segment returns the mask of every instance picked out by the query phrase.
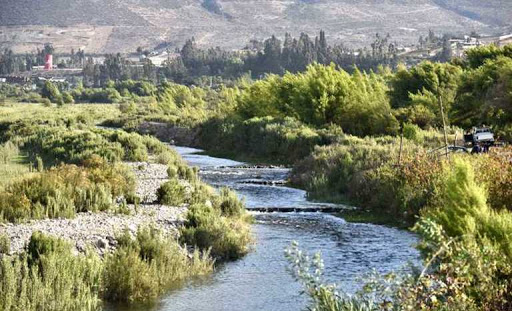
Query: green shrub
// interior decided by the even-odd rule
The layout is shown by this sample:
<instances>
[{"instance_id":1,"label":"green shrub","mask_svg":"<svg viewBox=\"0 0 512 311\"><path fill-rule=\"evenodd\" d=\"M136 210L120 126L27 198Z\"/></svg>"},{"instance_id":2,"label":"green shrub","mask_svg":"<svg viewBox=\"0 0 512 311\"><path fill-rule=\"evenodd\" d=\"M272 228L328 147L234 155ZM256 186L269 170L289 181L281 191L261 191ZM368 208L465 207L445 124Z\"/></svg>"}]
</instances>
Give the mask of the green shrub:
<instances>
[{"instance_id":1,"label":"green shrub","mask_svg":"<svg viewBox=\"0 0 512 311\"><path fill-rule=\"evenodd\" d=\"M175 179L171 179L163 184L158 188L157 193L158 202L162 204L174 206L178 206L186 202L187 202L187 198L185 186L182 185L179 180Z\"/></svg>"},{"instance_id":2,"label":"green shrub","mask_svg":"<svg viewBox=\"0 0 512 311\"><path fill-rule=\"evenodd\" d=\"M62 95L63 103L68 104L73 104L75 102L73 96L68 92L64 92Z\"/></svg>"},{"instance_id":3,"label":"green shrub","mask_svg":"<svg viewBox=\"0 0 512 311\"><path fill-rule=\"evenodd\" d=\"M223 216L232 217L239 217L245 212L244 203L238 197L235 192L227 188L223 188L220 190L219 201L219 207Z\"/></svg>"},{"instance_id":4,"label":"green shrub","mask_svg":"<svg viewBox=\"0 0 512 311\"><path fill-rule=\"evenodd\" d=\"M242 218L230 218L221 216L221 211L205 204L193 204L189 209L184 227L180 229L181 237L181 241L186 244L196 246L203 250L211 249L212 256L221 260L232 260L240 258L248 252L248 247L251 241L250 229L246 219Z\"/></svg>"},{"instance_id":5,"label":"green shrub","mask_svg":"<svg viewBox=\"0 0 512 311\"><path fill-rule=\"evenodd\" d=\"M446 170L450 172L443 185L443 191L439 193L438 208L428 214L436 223L440 224L449 236L461 236L465 234L475 234L477 231L477 219L482 219L490 212L486 203L487 196L484 188L476 184L475 177L473 168L469 162L458 159L456 159L453 168L447 166Z\"/></svg>"},{"instance_id":6,"label":"green shrub","mask_svg":"<svg viewBox=\"0 0 512 311\"><path fill-rule=\"evenodd\" d=\"M10 251L10 241L9 236L8 236L5 234L0 234L0 255L3 254L8 254Z\"/></svg>"},{"instance_id":7,"label":"green shrub","mask_svg":"<svg viewBox=\"0 0 512 311\"><path fill-rule=\"evenodd\" d=\"M188 277L202 275L212 272L213 264L207 252L202 254L196 252L190 257L185 249L181 248L174 239L162 236L156 229L147 228L139 230L134 240L127 232L118 238L119 246L115 253L108 256L106 260L104 276L105 284L104 298L110 301L147 301L155 298L166 290L178 286Z\"/></svg>"},{"instance_id":8,"label":"green shrub","mask_svg":"<svg viewBox=\"0 0 512 311\"><path fill-rule=\"evenodd\" d=\"M94 254L80 255L73 254L69 244L57 239L46 237L40 234L34 234L29 244L30 251L35 253L33 255L7 256L2 257L0 261L0 310L26 310L30 311L47 310L65 311L70 310L98 310L101 304L99 297L101 281L102 261Z\"/></svg>"},{"instance_id":9,"label":"green shrub","mask_svg":"<svg viewBox=\"0 0 512 311\"><path fill-rule=\"evenodd\" d=\"M4 164L8 164L10 162L16 157L19 155L20 151L17 145L10 141L5 142L7 143L1 144L0 145L0 163Z\"/></svg>"},{"instance_id":10,"label":"green shrub","mask_svg":"<svg viewBox=\"0 0 512 311\"><path fill-rule=\"evenodd\" d=\"M7 185L0 196L0 215L4 221L14 222L27 219L31 219L63 217L72 218L77 212L94 211L103 211L113 208L114 199L121 196L128 198L134 198L135 181L131 172L126 168L120 165L108 165L102 160L98 158L100 163L85 162L87 167L79 167L72 165L65 165L28 176Z\"/></svg>"},{"instance_id":11,"label":"green shrub","mask_svg":"<svg viewBox=\"0 0 512 311\"><path fill-rule=\"evenodd\" d=\"M45 107L51 107L51 103L52 104L50 100L47 98L42 98L39 102Z\"/></svg>"}]
</instances>

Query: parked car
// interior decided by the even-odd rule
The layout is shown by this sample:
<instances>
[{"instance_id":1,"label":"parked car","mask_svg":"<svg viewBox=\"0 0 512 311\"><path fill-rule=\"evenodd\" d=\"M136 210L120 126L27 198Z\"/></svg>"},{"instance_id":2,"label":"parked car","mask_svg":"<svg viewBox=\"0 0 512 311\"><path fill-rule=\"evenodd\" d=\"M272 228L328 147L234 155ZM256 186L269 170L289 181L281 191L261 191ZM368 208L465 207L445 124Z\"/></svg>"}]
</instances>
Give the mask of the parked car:
<instances>
[{"instance_id":1,"label":"parked car","mask_svg":"<svg viewBox=\"0 0 512 311\"><path fill-rule=\"evenodd\" d=\"M482 127L480 128L474 128L470 131L464 134L464 139L467 144L476 145L476 144L480 144L493 145L495 141L494 136L494 135L491 129L486 127Z\"/></svg>"}]
</instances>

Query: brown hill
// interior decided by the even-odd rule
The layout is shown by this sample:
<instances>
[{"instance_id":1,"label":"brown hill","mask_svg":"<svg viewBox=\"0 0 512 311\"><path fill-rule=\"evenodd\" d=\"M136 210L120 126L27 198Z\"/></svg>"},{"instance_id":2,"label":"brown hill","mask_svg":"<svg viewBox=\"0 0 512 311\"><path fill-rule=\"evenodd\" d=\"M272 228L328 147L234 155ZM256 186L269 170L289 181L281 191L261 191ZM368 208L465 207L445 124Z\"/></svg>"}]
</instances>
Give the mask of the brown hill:
<instances>
[{"instance_id":1,"label":"brown hill","mask_svg":"<svg viewBox=\"0 0 512 311\"><path fill-rule=\"evenodd\" d=\"M468 33L472 31L489 34L502 32L504 26L511 26L512 1L506 0L481 1L477 0L123 0L1 0L0 21L0 48L12 48L17 52L31 51L47 42L53 42L58 51L68 51L72 48L85 48L87 52L132 52L139 46L150 48L167 41L173 46L181 46L185 40L193 36L199 44L234 49L241 48L251 39L260 39L276 34L280 36L288 31L295 35L301 32L315 34L321 29L325 30L330 41L342 41L351 46L367 45L377 33L390 33L396 42L415 43L420 35L424 35L431 29L438 33Z\"/></svg>"}]
</instances>

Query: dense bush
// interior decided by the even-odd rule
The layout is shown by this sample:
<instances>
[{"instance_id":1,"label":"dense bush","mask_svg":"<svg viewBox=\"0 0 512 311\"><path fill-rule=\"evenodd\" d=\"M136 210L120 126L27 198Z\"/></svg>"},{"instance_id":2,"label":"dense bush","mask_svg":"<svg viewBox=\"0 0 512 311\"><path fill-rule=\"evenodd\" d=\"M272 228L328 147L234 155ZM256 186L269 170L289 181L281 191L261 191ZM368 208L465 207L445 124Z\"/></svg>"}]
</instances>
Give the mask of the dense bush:
<instances>
[{"instance_id":1,"label":"dense bush","mask_svg":"<svg viewBox=\"0 0 512 311\"><path fill-rule=\"evenodd\" d=\"M67 163L80 164L92 155L97 155L111 162L120 161L147 161L151 155L162 161L177 163L179 158L175 152L153 137L113 130L90 128L90 122L85 115L74 119L67 119L47 121L42 120L34 121L23 121L8 123L5 126L4 140L17 141L23 150L29 153L34 160L36 156L41 156L47 164L54 165L62 162Z\"/></svg>"},{"instance_id":2,"label":"dense bush","mask_svg":"<svg viewBox=\"0 0 512 311\"><path fill-rule=\"evenodd\" d=\"M200 138L200 143L202 147L212 152L217 152L233 156L235 155L256 159L263 159L274 162L281 163L292 163L308 155L313 149L315 145L322 145L328 143L330 138L328 131L319 131L311 128L292 118L277 119L270 117L263 118L253 118L242 122L237 120L213 119L206 123L201 127Z\"/></svg>"},{"instance_id":3,"label":"dense bush","mask_svg":"<svg viewBox=\"0 0 512 311\"><path fill-rule=\"evenodd\" d=\"M0 310L10 311L19 310L54 310L58 311L75 310L97 310L102 303L99 299L102 269L102 264L100 258L94 254L80 255L73 254L70 244L60 240L51 239L35 232L30 241L28 253L13 257L3 256L0 261Z\"/></svg>"},{"instance_id":4,"label":"dense bush","mask_svg":"<svg viewBox=\"0 0 512 311\"><path fill-rule=\"evenodd\" d=\"M210 273L213 268L213 262L209 257L208 252L202 253L197 251L190 256L186 250L180 247L176 241L169 237L165 237L155 229L147 228L138 230L134 240L127 231L118 238L119 248L105 259L104 284L104 298L109 301L143 301L152 300L169 288L178 287L186 278L203 275Z\"/></svg>"},{"instance_id":5,"label":"dense bush","mask_svg":"<svg viewBox=\"0 0 512 311\"><path fill-rule=\"evenodd\" d=\"M77 212L92 211L102 211L112 209L116 198L123 196L129 200L133 200L135 183L133 176L127 169L120 165L108 165L100 159L96 160L92 159L86 162L87 167L80 167L72 165L64 165L42 172L33 174L16 181L6 186L0 197L0 213L2 221L16 222L21 220L37 218L73 217Z\"/></svg>"},{"instance_id":6,"label":"dense bush","mask_svg":"<svg viewBox=\"0 0 512 311\"><path fill-rule=\"evenodd\" d=\"M172 238L163 236L158 230L148 228L139 230L134 239L127 231L117 239L119 246L115 252L102 258L92 253L80 254L73 254L71 245L63 240L47 236L37 232L33 234L25 252L15 256L3 256L0 261L0 310L99 310L102 300L131 302L152 300L169 288L180 286L185 279L210 273L213 268L213 261L209 256L208 252L202 253L198 251L190 254Z\"/></svg>"},{"instance_id":7,"label":"dense bush","mask_svg":"<svg viewBox=\"0 0 512 311\"><path fill-rule=\"evenodd\" d=\"M336 199L337 196L346 196L350 193L357 193L354 190L355 185L365 172L379 168L384 164L390 162L398 163L399 142L396 138L363 139L352 136L345 135L338 138L337 144L322 147L318 147L306 158L295 166L292 172L291 181L295 184L303 187L308 190L308 194L311 198ZM405 152L411 152L417 147L406 145Z\"/></svg>"},{"instance_id":8,"label":"dense bush","mask_svg":"<svg viewBox=\"0 0 512 311\"><path fill-rule=\"evenodd\" d=\"M465 128L469 128L483 124L494 126L496 133L503 138L508 140L512 139L512 108L510 107L512 84L512 58L500 56L497 59L488 61L482 66L478 68L467 72L464 76L458 90L456 101L453 107L453 117L454 123Z\"/></svg>"},{"instance_id":9,"label":"dense bush","mask_svg":"<svg viewBox=\"0 0 512 311\"><path fill-rule=\"evenodd\" d=\"M488 197L487 202L489 206L496 210L500 210L507 209L512 211L512 165L510 165L510 160L508 156L512 150L509 146L507 149L491 149L491 152L487 155L473 159L475 163L476 178L478 181L484 184L488 192Z\"/></svg>"},{"instance_id":10,"label":"dense bush","mask_svg":"<svg viewBox=\"0 0 512 311\"><path fill-rule=\"evenodd\" d=\"M390 99L393 108L408 108L408 113L409 121L424 127L433 126L438 127L442 125L440 108L438 100L440 97L447 113L453 104L457 90L458 84L462 71L459 67L449 64L424 62L410 69L401 66L391 80Z\"/></svg>"},{"instance_id":11,"label":"dense bush","mask_svg":"<svg viewBox=\"0 0 512 311\"><path fill-rule=\"evenodd\" d=\"M334 65L328 66L315 64L309 66L305 72L296 74L287 73L281 78L274 76L270 76L249 86L241 95L239 99L239 113L245 118L270 116L277 117L291 116L307 124L322 126L330 124L337 124L347 133L363 136L395 133L398 125L391 113L391 109L386 93L387 89L382 77L375 74L368 74L357 71L352 75L342 70L335 69Z\"/></svg>"},{"instance_id":12,"label":"dense bush","mask_svg":"<svg viewBox=\"0 0 512 311\"><path fill-rule=\"evenodd\" d=\"M431 171L425 170L418 179L437 174L440 191L430 193L431 199L422 212L422 216L413 229L422 237L418 247L424 257L424 265L422 269L410 275L400 275L392 274L370 278L362 291L353 296L348 296L332 285L328 285L323 282L321 273L323 265L318 254L311 262L310 257L298 249L296 245L289 249L287 255L296 276L301 280L312 299L313 309L326 311L355 310L375 311L380 310L442 310L447 311L464 310L473 311L510 310L512 298L512 267L510 260L512 253L512 214L508 211L495 211L488 206L486 189L475 175L473 161L466 157L456 157L452 162L446 161L438 168Z\"/></svg>"},{"instance_id":13,"label":"dense bush","mask_svg":"<svg viewBox=\"0 0 512 311\"><path fill-rule=\"evenodd\" d=\"M158 202L162 204L174 206L178 206L183 204L187 202L187 195L185 186L181 184L179 180L175 179L171 179L163 184L158 188L157 193Z\"/></svg>"},{"instance_id":14,"label":"dense bush","mask_svg":"<svg viewBox=\"0 0 512 311\"><path fill-rule=\"evenodd\" d=\"M222 260L232 260L240 258L248 252L248 246L251 240L250 231L245 219L241 218L223 217L219 209L206 204L195 204L190 206L184 226L180 231L181 235L181 241L189 245L196 246L204 250L210 249L213 257Z\"/></svg>"},{"instance_id":15,"label":"dense bush","mask_svg":"<svg viewBox=\"0 0 512 311\"><path fill-rule=\"evenodd\" d=\"M220 195L216 194L214 189L203 184L195 183L190 198L190 205L184 225L180 230L181 236L181 241L189 245L196 246L203 250L210 249L213 257L222 260L232 260L240 258L248 252L252 240L250 230L249 224L251 220L243 207L243 203L237 198L235 193L227 189L222 189Z\"/></svg>"}]
</instances>

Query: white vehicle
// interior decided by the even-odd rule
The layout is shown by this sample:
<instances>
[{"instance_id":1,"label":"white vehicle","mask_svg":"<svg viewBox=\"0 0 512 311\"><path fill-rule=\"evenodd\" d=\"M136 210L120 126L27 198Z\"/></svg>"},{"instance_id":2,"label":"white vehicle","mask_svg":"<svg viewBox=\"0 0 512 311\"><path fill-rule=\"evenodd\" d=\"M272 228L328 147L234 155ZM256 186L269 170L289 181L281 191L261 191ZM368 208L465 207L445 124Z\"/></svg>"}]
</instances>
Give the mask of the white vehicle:
<instances>
[{"instance_id":1,"label":"white vehicle","mask_svg":"<svg viewBox=\"0 0 512 311\"><path fill-rule=\"evenodd\" d=\"M470 132L465 134L464 137L466 143L477 144L489 144L491 145L495 143L494 135L491 129L486 127L482 127L480 128L475 128Z\"/></svg>"}]
</instances>

